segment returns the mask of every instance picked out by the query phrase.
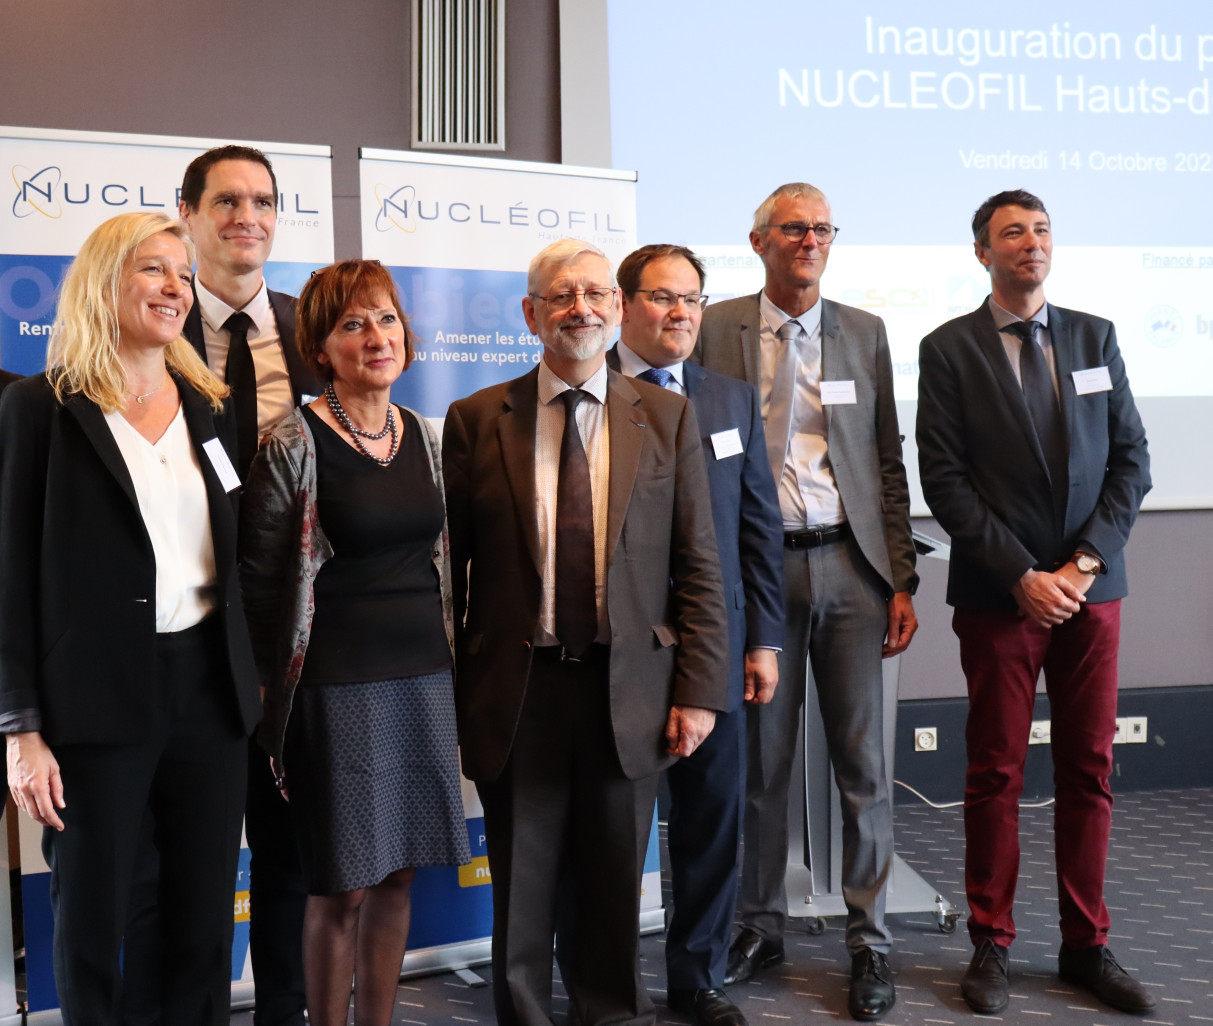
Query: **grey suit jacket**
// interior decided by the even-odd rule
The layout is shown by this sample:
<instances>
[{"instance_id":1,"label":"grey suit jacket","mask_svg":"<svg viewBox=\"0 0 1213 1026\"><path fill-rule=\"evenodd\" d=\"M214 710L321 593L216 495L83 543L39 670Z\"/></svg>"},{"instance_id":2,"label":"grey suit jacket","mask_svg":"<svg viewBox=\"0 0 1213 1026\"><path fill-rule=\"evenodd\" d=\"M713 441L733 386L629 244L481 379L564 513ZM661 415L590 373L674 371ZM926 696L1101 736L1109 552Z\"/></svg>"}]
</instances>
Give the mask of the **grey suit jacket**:
<instances>
[{"instance_id":1,"label":"grey suit jacket","mask_svg":"<svg viewBox=\"0 0 1213 1026\"><path fill-rule=\"evenodd\" d=\"M1122 598L1127 590L1123 549L1151 480L1145 432L1133 401L1112 322L1087 314L1048 305L1048 319L1067 434L1068 462L1064 523L1058 523L1053 485L1023 395L986 302L976 310L942 325L923 340L920 352L920 387L917 434L923 491L931 510L952 540L947 602L961 608L1015 610L1011 588L1028 569L1053 570L1080 549L1099 555L1105 568L1086 595L1091 603ZM1071 372L1094 367L1107 367L1112 389L1078 396Z\"/></svg>"},{"instance_id":2,"label":"grey suit jacket","mask_svg":"<svg viewBox=\"0 0 1213 1026\"><path fill-rule=\"evenodd\" d=\"M892 592L912 592L917 588L916 557L909 520L909 498L894 398L890 354L883 320L869 313L822 299L822 380L854 380L856 404L825 406L828 457L851 531L865 557ZM693 359L708 368L746 381L760 389L761 330L760 293L709 306L705 312Z\"/></svg>"},{"instance_id":3,"label":"grey suit jacket","mask_svg":"<svg viewBox=\"0 0 1213 1026\"><path fill-rule=\"evenodd\" d=\"M610 629L610 718L622 772L634 779L656 772L670 763L663 731L672 704L724 709L727 702L727 622L704 463L694 411L684 398L609 371L607 400L610 453L607 547L607 601ZM452 404L445 420L443 455L455 606L456 697L463 770L473 780L494 781L508 760L527 685L540 612L541 580L535 494L535 448L538 367L521 378L490 387Z\"/></svg>"}]
</instances>

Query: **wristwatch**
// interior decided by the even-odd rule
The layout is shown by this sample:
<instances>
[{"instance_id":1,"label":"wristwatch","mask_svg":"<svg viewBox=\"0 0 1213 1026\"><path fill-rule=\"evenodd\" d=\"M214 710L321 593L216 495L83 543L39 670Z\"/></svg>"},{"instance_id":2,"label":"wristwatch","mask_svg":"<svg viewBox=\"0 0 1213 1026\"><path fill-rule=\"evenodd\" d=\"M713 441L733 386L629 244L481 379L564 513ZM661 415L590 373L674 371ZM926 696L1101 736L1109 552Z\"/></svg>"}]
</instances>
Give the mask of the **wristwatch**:
<instances>
[{"instance_id":1,"label":"wristwatch","mask_svg":"<svg viewBox=\"0 0 1213 1026\"><path fill-rule=\"evenodd\" d=\"M1094 576L1100 574L1102 567L1102 562L1096 557L1086 553L1077 553L1074 559L1076 567L1080 573L1087 574Z\"/></svg>"}]
</instances>

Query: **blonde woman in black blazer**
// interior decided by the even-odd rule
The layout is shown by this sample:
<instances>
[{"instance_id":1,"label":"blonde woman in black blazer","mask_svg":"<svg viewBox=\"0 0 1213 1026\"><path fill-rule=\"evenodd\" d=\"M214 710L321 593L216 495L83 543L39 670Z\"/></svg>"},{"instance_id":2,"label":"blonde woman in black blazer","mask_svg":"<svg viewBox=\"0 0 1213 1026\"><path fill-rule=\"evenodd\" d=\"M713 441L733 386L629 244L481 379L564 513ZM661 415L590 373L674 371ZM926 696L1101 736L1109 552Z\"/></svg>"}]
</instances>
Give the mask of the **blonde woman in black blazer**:
<instances>
[{"instance_id":1,"label":"blonde woman in black blazer","mask_svg":"<svg viewBox=\"0 0 1213 1026\"><path fill-rule=\"evenodd\" d=\"M54 969L64 1023L97 1026L116 1022L121 983L119 955L140 822L150 814L161 859L163 1021L178 1024L227 1023L230 1013L231 910L245 788L246 739L260 716L259 697L236 576L235 433L223 410L224 388L179 334L191 304L192 247L182 225L156 212L113 217L92 233L65 277L48 356L48 372L7 387L0 405L0 730L7 735L8 784L18 806L43 826L55 922Z\"/></svg>"}]
</instances>

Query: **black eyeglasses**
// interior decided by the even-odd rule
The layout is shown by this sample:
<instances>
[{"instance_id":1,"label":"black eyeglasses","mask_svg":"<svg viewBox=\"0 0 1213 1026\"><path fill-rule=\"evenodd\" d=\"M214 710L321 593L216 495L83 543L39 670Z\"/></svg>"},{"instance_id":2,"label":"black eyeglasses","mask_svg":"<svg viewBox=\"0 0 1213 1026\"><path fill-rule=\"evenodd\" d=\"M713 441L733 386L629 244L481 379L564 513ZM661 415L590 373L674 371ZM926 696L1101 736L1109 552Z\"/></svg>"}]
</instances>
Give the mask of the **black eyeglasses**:
<instances>
[{"instance_id":1,"label":"black eyeglasses","mask_svg":"<svg viewBox=\"0 0 1213 1026\"><path fill-rule=\"evenodd\" d=\"M648 295L653 305L663 309L674 309L680 300L684 302L688 308L693 307L704 308L709 301L709 296L701 293L694 293L680 294L666 289L635 289L639 293L644 293Z\"/></svg>"},{"instance_id":2,"label":"black eyeglasses","mask_svg":"<svg viewBox=\"0 0 1213 1026\"><path fill-rule=\"evenodd\" d=\"M811 225L804 222L789 222L782 224L768 224L759 226L766 229L775 228L779 229L787 240L798 243L803 240L811 230L820 244L830 244L840 229L836 226L828 224L817 224Z\"/></svg>"}]
</instances>

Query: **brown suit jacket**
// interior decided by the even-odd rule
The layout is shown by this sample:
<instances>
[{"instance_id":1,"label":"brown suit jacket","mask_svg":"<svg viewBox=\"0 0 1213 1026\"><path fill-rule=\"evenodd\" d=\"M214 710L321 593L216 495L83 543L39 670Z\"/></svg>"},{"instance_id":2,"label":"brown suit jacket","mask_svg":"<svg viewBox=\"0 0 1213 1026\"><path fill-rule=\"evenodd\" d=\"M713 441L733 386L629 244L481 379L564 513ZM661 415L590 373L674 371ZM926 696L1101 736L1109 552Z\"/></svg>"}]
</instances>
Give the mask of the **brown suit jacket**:
<instances>
[{"instance_id":1,"label":"brown suit jacket","mask_svg":"<svg viewBox=\"0 0 1213 1026\"><path fill-rule=\"evenodd\" d=\"M607 600L610 628L610 716L620 763L625 775L634 779L656 772L669 763L663 731L671 704L727 708L728 621L716 548L705 465L693 409L683 397L610 371L607 402L610 451L607 552ZM541 587L535 493L535 444L538 368L523 377L483 390L450 405L443 443L456 623L456 698L464 773L474 780L493 781L501 774L510 753L526 689L539 618Z\"/></svg>"}]
</instances>

